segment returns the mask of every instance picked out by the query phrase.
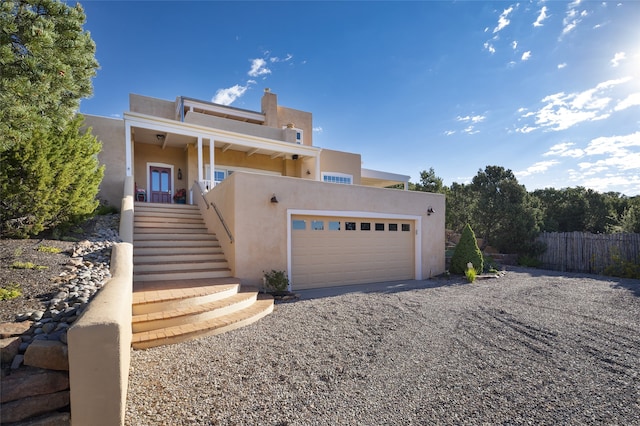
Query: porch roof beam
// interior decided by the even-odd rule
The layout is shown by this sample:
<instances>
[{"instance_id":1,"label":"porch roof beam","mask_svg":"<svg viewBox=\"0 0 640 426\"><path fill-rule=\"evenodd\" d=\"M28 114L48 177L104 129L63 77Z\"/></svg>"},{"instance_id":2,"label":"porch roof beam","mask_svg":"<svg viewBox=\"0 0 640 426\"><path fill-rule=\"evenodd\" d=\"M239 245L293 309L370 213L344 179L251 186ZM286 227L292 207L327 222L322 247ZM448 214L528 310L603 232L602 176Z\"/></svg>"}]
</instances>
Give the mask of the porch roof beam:
<instances>
[{"instance_id":1,"label":"porch roof beam","mask_svg":"<svg viewBox=\"0 0 640 426\"><path fill-rule=\"evenodd\" d=\"M179 134L196 138L200 137L208 139L212 139L225 145L235 145L242 146L249 149L259 149L293 155L296 154L302 157L319 157L321 149L316 147L301 145L283 141L265 138L212 128L191 123L178 122L173 120L136 113L131 112L127 112L123 114L124 119L128 126L133 127L138 127L163 132Z\"/></svg>"}]
</instances>

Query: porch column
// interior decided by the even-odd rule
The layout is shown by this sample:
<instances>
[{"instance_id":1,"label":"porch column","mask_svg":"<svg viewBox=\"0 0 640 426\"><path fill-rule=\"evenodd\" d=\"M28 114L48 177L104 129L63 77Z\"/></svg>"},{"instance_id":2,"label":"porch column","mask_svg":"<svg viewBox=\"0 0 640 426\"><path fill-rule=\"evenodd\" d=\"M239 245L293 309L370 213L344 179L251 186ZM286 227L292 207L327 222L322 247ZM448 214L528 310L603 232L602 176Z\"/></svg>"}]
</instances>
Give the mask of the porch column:
<instances>
[{"instance_id":1,"label":"porch column","mask_svg":"<svg viewBox=\"0 0 640 426\"><path fill-rule=\"evenodd\" d=\"M129 177L132 176L132 146L131 129L131 125L125 121L125 176Z\"/></svg>"},{"instance_id":2,"label":"porch column","mask_svg":"<svg viewBox=\"0 0 640 426\"><path fill-rule=\"evenodd\" d=\"M202 136L198 136L197 148L198 152L197 151L198 157L198 182L202 182L203 180L203 141Z\"/></svg>"},{"instance_id":3,"label":"porch column","mask_svg":"<svg viewBox=\"0 0 640 426\"><path fill-rule=\"evenodd\" d=\"M209 138L209 153L210 175L210 186L209 190L213 189L215 185L214 162L215 152L214 154L215 148L215 144L213 138Z\"/></svg>"},{"instance_id":4,"label":"porch column","mask_svg":"<svg viewBox=\"0 0 640 426\"><path fill-rule=\"evenodd\" d=\"M317 181L321 181L320 159L319 153L318 153L315 158L316 163L316 167L315 180Z\"/></svg>"}]
</instances>

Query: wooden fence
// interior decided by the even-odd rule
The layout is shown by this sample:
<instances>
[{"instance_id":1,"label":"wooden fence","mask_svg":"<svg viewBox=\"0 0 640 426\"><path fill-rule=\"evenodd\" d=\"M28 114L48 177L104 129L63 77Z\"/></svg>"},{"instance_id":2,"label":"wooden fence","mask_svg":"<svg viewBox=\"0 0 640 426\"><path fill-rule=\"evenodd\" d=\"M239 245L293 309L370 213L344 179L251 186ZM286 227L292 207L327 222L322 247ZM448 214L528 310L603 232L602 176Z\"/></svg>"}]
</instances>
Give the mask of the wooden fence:
<instances>
[{"instance_id":1,"label":"wooden fence","mask_svg":"<svg viewBox=\"0 0 640 426\"><path fill-rule=\"evenodd\" d=\"M539 235L538 240L544 243L547 247L546 252L539 257L542 268L561 271L594 273L598 274L603 272L606 267L612 264L612 257L617 256L623 260L636 263L640 262L640 234L595 234L579 232L563 233L545 233Z\"/></svg>"}]
</instances>

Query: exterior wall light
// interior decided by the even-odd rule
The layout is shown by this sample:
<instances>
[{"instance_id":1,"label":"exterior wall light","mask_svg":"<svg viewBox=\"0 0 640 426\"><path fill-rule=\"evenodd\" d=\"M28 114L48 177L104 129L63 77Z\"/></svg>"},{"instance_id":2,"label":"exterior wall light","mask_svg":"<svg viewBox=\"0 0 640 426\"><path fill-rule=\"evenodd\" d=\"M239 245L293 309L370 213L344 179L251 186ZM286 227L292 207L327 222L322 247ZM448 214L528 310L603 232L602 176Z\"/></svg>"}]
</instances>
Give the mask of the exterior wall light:
<instances>
[{"instance_id":1,"label":"exterior wall light","mask_svg":"<svg viewBox=\"0 0 640 426\"><path fill-rule=\"evenodd\" d=\"M273 194L270 200L271 203L278 203L278 200L275 194Z\"/></svg>"},{"instance_id":2,"label":"exterior wall light","mask_svg":"<svg viewBox=\"0 0 640 426\"><path fill-rule=\"evenodd\" d=\"M434 213L436 212L434 210L430 205L427 210L427 215L429 216Z\"/></svg>"},{"instance_id":3,"label":"exterior wall light","mask_svg":"<svg viewBox=\"0 0 640 426\"><path fill-rule=\"evenodd\" d=\"M179 167L177 174L177 178L178 180L182 180L182 172L180 168Z\"/></svg>"}]
</instances>

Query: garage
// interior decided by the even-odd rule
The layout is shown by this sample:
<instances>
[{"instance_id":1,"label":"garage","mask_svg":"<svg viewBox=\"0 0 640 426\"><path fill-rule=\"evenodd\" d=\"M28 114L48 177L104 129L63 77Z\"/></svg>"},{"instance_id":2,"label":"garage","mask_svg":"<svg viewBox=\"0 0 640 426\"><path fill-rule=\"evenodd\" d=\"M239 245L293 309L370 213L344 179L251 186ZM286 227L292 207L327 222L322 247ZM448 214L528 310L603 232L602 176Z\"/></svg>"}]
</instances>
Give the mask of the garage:
<instances>
[{"instance_id":1,"label":"garage","mask_svg":"<svg viewBox=\"0 0 640 426\"><path fill-rule=\"evenodd\" d=\"M416 241L416 220L397 217L362 217L310 215L292 215L289 222L290 230L290 237L291 280L293 289L304 289L354 284L412 279L416 277L415 259Z\"/></svg>"}]
</instances>

